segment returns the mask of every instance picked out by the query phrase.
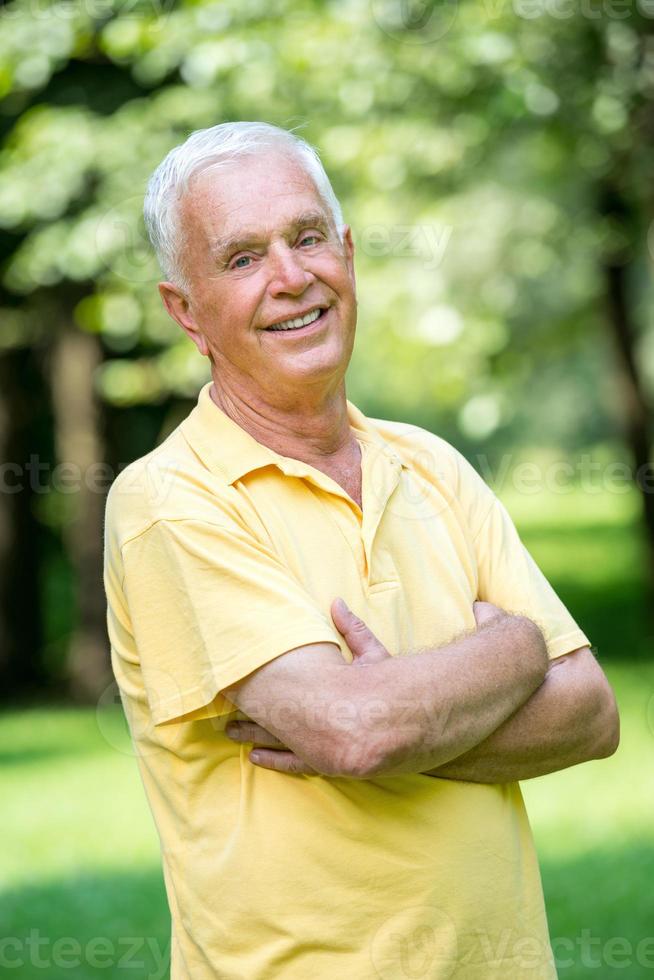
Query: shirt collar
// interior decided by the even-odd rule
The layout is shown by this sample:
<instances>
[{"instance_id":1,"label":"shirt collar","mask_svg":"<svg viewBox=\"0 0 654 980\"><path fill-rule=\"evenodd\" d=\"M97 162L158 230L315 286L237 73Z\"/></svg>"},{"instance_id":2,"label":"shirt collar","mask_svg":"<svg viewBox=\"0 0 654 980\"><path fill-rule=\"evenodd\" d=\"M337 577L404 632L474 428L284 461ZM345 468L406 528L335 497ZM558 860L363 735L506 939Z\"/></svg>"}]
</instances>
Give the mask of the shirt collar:
<instances>
[{"instance_id":1,"label":"shirt collar","mask_svg":"<svg viewBox=\"0 0 654 980\"><path fill-rule=\"evenodd\" d=\"M314 468L299 460L283 456L257 441L218 407L210 396L211 381L202 387L195 407L181 425L182 432L193 451L211 471L223 476L229 484L233 484L252 471L267 466L274 465L287 475L303 476ZM393 449L387 444L360 410L348 400L347 405L349 421L357 439L375 448L397 464L404 465Z\"/></svg>"}]
</instances>

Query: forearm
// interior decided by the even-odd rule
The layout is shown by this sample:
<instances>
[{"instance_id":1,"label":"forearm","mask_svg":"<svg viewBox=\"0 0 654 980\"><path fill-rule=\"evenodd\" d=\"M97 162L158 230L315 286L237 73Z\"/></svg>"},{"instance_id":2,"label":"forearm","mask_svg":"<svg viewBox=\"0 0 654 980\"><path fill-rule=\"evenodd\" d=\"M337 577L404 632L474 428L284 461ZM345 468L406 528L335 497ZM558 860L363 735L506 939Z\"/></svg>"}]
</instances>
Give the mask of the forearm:
<instances>
[{"instance_id":1,"label":"forearm","mask_svg":"<svg viewBox=\"0 0 654 980\"><path fill-rule=\"evenodd\" d=\"M365 771L368 776L423 772L443 766L466 753L485 740L522 706L542 684L547 670L546 648L540 632L528 619L503 615L475 632L436 650L409 657L392 658L366 668L353 668L373 672L366 699L384 706L374 725L364 726L363 735L370 750Z\"/></svg>"},{"instance_id":2,"label":"forearm","mask_svg":"<svg viewBox=\"0 0 654 980\"><path fill-rule=\"evenodd\" d=\"M243 741L264 737L264 750L251 760L273 768L282 759L273 750L283 748L289 771L310 771L332 776L368 778L379 774L424 773L463 755L498 729L542 684L547 670L547 652L541 632L529 619L497 611L488 618L487 604L475 603L478 629L442 647L410 656L392 657L358 617L336 602L332 606L333 619L354 654L353 663L345 663L338 647L332 643L312 644L292 650L274 659L222 693L249 718L230 737Z\"/></svg>"},{"instance_id":3,"label":"forearm","mask_svg":"<svg viewBox=\"0 0 654 980\"><path fill-rule=\"evenodd\" d=\"M594 689L576 683L573 666L564 660L551 663L544 682L524 704L489 736L469 751L443 765L430 770L425 774L450 779L486 783L502 783L532 778L612 754L616 746L616 706L611 692L601 687Z\"/></svg>"}]
</instances>

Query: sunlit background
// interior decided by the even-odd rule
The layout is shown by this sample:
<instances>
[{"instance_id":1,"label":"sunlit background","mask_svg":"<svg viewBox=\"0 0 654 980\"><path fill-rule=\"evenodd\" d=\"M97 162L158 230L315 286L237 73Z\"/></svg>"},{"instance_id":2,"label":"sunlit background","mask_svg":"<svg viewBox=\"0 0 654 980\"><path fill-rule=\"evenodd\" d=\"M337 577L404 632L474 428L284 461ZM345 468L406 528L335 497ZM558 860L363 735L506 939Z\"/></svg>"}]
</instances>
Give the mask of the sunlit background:
<instances>
[{"instance_id":1,"label":"sunlit background","mask_svg":"<svg viewBox=\"0 0 654 980\"><path fill-rule=\"evenodd\" d=\"M195 129L234 119L261 119L297 130L320 150L356 240L360 319L347 395L368 414L418 423L442 435L463 451L506 503L534 555L590 639L618 694L623 720L623 743L616 757L524 784L541 861L553 941L560 977L654 977L654 777L652 767L654 740L654 472L651 467L654 342L652 271L654 248L654 4L644 0L398 0L170 2L166 0L15 0L0 11L0 656L3 855L0 859L0 969L15 977L91 978L130 975L164 977L169 924L156 841L109 671L101 572L103 507L107 487L122 467L160 442L188 412L207 374L206 363L163 310L156 288L158 271L139 216L147 177L168 150Z\"/></svg>"}]
</instances>

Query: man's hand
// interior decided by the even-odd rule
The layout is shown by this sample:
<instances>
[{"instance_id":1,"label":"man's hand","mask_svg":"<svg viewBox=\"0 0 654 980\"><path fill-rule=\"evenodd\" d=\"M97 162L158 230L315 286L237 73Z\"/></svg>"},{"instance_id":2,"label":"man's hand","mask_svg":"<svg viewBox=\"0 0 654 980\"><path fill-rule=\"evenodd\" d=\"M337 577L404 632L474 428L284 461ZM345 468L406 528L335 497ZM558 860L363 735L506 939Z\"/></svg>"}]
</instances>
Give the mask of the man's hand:
<instances>
[{"instance_id":1,"label":"man's hand","mask_svg":"<svg viewBox=\"0 0 654 980\"><path fill-rule=\"evenodd\" d=\"M364 666L374 663L378 663L390 657L389 653L365 623L351 611L342 598L336 598L331 605L332 619L337 629L345 639L353 655L352 666Z\"/></svg>"},{"instance_id":2,"label":"man's hand","mask_svg":"<svg viewBox=\"0 0 654 980\"><path fill-rule=\"evenodd\" d=\"M233 721L228 724L225 731L228 737L238 743L253 743L253 748L249 755L250 761L261 767L281 772L297 774L316 774L316 770L307 765L303 760L285 746L265 729L253 721Z\"/></svg>"},{"instance_id":3,"label":"man's hand","mask_svg":"<svg viewBox=\"0 0 654 980\"><path fill-rule=\"evenodd\" d=\"M260 725L252 721L233 721L226 726L226 735L237 743L250 743L254 746L248 758L260 767L287 773L311 775L317 772L273 735ZM362 619L353 614L340 597L332 602L331 613L334 624L346 641L353 655L352 667L361 667L384 660L391 656ZM473 604L473 611L478 629L506 613L491 603L478 601Z\"/></svg>"},{"instance_id":4,"label":"man's hand","mask_svg":"<svg viewBox=\"0 0 654 980\"><path fill-rule=\"evenodd\" d=\"M473 602L473 611L476 623L478 629L490 622L500 617L507 615L504 611L490 602L480 601Z\"/></svg>"},{"instance_id":5,"label":"man's hand","mask_svg":"<svg viewBox=\"0 0 654 980\"><path fill-rule=\"evenodd\" d=\"M317 771L307 765L304 761L264 728L253 721L233 721L226 726L226 734L234 741L240 743L253 743L253 749L249 755L250 761L261 767L287 773L311 775ZM383 645L361 619L354 615L341 598L336 598L332 604L331 613L334 624L346 641L353 655L351 667L362 667L388 659L390 655ZM491 604L482 603L477 605L489 606Z\"/></svg>"}]
</instances>

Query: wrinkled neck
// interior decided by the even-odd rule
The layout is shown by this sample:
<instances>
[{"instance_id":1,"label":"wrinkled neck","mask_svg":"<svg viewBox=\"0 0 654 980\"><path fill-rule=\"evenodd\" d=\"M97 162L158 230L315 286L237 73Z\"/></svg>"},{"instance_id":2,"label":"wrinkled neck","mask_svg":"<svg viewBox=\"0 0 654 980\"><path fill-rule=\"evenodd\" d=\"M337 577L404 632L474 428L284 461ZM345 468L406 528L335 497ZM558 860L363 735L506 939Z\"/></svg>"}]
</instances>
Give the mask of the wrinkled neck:
<instances>
[{"instance_id":1,"label":"wrinkled neck","mask_svg":"<svg viewBox=\"0 0 654 980\"><path fill-rule=\"evenodd\" d=\"M281 455L298 459L320 468L320 463L338 459L351 452L356 443L349 424L344 382L320 400L310 401L299 399L287 404L272 404L261 397L243 399L239 394L222 388L215 381L210 390L212 399L223 412L257 441Z\"/></svg>"}]
</instances>

